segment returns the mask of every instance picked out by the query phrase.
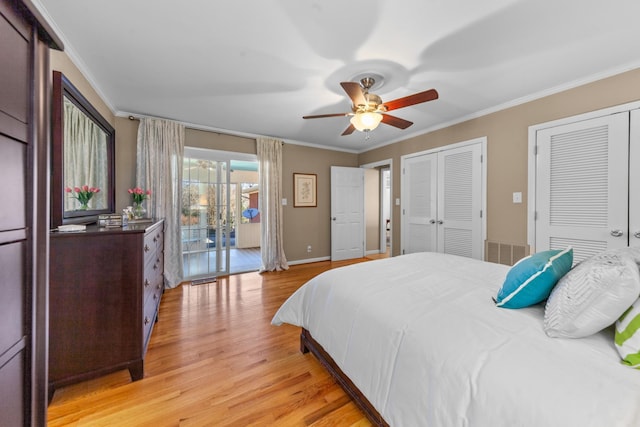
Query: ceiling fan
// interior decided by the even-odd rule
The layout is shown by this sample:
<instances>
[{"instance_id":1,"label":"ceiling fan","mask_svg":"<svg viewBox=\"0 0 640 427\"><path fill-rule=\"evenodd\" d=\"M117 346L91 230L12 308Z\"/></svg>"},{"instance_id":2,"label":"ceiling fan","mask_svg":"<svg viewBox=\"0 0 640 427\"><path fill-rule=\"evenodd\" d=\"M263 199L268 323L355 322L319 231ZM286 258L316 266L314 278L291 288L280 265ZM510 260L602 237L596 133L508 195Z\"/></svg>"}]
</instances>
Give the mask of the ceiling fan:
<instances>
[{"instance_id":1,"label":"ceiling fan","mask_svg":"<svg viewBox=\"0 0 640 427\"><path fill-rule=\"evenodd\" d=\"M434 100L438 98L438 92L434 89L432 89L383 103L381 98L377 95L369 92L369 90L375 83L374 77L365 77L360 80L360 83L354 82L341 82L340 84L352 101L352 112L304 116L303 119L307 119L351 116L350 123L341 136L349 135L356 130L368 132L376 128L381 122L402 129L406 129L414 123L395 116L387 114L387 112L397 109Z\"/></svg>"}]
</instances>

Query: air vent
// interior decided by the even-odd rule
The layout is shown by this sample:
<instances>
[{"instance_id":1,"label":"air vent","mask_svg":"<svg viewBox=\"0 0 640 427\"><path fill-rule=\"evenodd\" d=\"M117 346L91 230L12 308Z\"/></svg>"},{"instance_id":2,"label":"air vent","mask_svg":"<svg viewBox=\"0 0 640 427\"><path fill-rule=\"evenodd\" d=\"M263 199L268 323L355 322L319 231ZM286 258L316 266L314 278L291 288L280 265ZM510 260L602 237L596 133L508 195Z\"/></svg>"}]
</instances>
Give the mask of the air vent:
<instances>
[{"instance_id":1,"label":"air vent","mask_svg":"<svg viewBox=\"0 0 640 427\"><path fill-rule=\"evenodd\" d=\"M525 257L527 253L527 249L526 246L506 243L487 241L486 244L486 250L485 252L487 261L507 265L513 265L519 260Z\"/></svg>"}]
</instances>

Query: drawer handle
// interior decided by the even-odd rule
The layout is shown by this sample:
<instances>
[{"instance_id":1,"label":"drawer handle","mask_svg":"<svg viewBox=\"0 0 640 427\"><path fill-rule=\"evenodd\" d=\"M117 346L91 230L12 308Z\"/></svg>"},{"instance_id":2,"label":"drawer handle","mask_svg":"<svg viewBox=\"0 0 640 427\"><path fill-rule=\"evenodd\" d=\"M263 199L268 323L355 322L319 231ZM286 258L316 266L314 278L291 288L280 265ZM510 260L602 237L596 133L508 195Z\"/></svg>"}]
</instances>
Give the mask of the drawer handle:
<instances>
[{"instance_id":1,"label":"drawer handle","mask_svg":"<svg viewBox=\"0 0 640 427\"><path fill-rule=\"evenodd\" d=\"M156 243L157 243L157 236L153 238L153 242Z\"/></svg>"},{"instance_id":2,"label":"drawer handle","mask_svg":"<svg viewBox=\"0 0 640 427\"><path fill-rule=\"evenodd\" d=\"M155 236L159 239L160 239L160 235L159 233Z\"/></svg>"},{"instance_id":3,"label":"drawer handle","mask_svg":"<svg viewBox=\"0 0 640 427\"><path fill-rule=\"evenodd\" d=\"M148 252L150 249L150 248L146 243L144 247L144 252Z\"/></svg>"},{"instance_id":4,"label":"drawer handle","mask_svg":"<svg viewBox=\"0 0 640 427\"><path fill-rule=\"evenodd\" d=\"M162 287L162 286L159 282L156 287L159 291Z\"/></svg>"},{"instance_id":5,"label":"drawer handle","mask_svg":"<svg viewBox=\"0 0 640 427\"><path fill-rule=\"evenodd\" d=\"M154 264L153 267L154 270L157 270L158 268L157 264Z\"/></svg>"},{"instance_id":6,"label":"drawer handle","mask_svg":"<svg viewBox=\"0 0 640 427\"><path fill-rule=\"evenodd\" d=\"M147 316L145 316L144 323L144 325L148 325L150 322L150 318Z\"/></svg>"},{"instance_id":7,"label":"drawer handle","mask_svg":"<svg viewBox=\"0 0 640 427\"><path fill-rule=\"evenodd\" d=\"M153 297L153 299L156 300L158 299L157 293L156 295L154 292Z\"/></svg>"},{"instance_id":8,"label":"drawer handle","mask_svg":"<svg viewBox=\"0 0 640 427\"><path fill-rule=\"evenodd\" d=\"M145 288L150 286L150 283L148 279L145 279L145 280L144 284Z\"/></svg>"}]
</instances>

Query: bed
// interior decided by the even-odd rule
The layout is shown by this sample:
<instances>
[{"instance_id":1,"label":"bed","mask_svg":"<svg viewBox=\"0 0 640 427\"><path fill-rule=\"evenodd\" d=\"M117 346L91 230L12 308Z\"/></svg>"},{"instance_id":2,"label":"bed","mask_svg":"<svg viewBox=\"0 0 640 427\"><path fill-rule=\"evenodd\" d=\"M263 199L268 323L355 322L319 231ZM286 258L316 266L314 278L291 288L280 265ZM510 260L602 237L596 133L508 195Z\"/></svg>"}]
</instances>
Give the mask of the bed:
<instances>
[{"instance_id":1,"label":"bed","mask_svg":"<svg viewBox=\"0 0 640 427\"><path fill-rule=\"evenodd\" d=\"M347 266L322 273L298 289L279 309L272 320L273 325L289 324L301 327L301 350L312 352L330 371L375 425L410 426L517 426L521 427L616 426L640 426L640 372L623 365L613 342L613 328L579 339L549 338L543 330L544 303L516 310L497 307L493 300L511 267L460 257L435 253L418 253Z\"/></svg>"}]
</instances>

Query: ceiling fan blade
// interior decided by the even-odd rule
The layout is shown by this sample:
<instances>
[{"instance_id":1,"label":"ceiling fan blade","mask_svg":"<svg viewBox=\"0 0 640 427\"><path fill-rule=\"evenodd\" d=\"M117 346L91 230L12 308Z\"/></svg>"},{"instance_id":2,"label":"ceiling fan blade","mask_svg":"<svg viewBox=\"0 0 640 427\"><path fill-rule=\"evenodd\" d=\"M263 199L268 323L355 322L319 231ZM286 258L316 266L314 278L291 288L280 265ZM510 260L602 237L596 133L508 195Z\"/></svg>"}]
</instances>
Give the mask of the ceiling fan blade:
<instances>
[{"instance_id":1,"label":"ceiling fan blade","mask_svg":"<svg viewBox=\"0 0 640 427\"><path fill-rule=\"evenodd\" d=\"M341 135L342 136L350 135L351 134L355 131L355 126L354 128L353 124L350 124Z\"/></svg>"},{"instance_id":2,"label":"ceiling fan blade","mask_svg":"<svg viewBox=\"0 0 640 427\"><path fill-rule=\"evenodd\" d=\"M307 116L303 116L303 119L313 119L318 118L337 117L342 117L351 115L353 113L334 113L332 114L313 115Z\"/></svg>"},{"instance_id":3,"label":"ceiling fan blade","mask_svg":"<svg viewBox=\"0 0 640 427\"><path fill-rule=\"evenodd\" d=\"M390 125L401 129L405 129L412 125L414 123L407 120L394 116L386 114L382 114L382 122L388 125Z\"/></svg>"},{"instance_id":4,"label":"ceiling fan blade","mask_svg":"<svg viewBox=\"0 0 640 427\"><path fill-rule=\"evenodd\" d=\"M383 105L386 109L386 111L390 111L401 108L405 107L438 99L438 93L435 89L431 89L426 91L418 93L401 98L396 99L388 102L383 103Z\"/></svg>"},{"instance_id":5,"label":"ceiling fan blade","mask_svg":"<svg viewBox=\"0 0 640 427\"><path fill-rule=\"evenodd\" d=\"M350 98L354 106L362 105L365 106L367 105L362 88L359 83L353 82L341 82L340 84L343 88Z\"/></svg>"}]
</instances>

